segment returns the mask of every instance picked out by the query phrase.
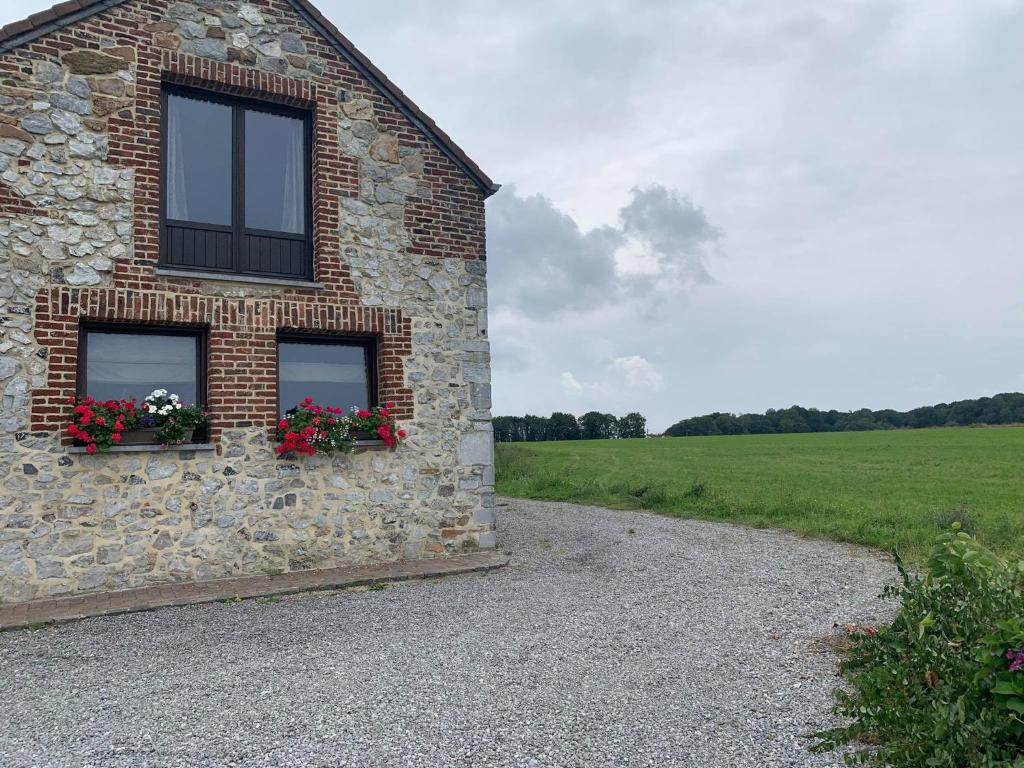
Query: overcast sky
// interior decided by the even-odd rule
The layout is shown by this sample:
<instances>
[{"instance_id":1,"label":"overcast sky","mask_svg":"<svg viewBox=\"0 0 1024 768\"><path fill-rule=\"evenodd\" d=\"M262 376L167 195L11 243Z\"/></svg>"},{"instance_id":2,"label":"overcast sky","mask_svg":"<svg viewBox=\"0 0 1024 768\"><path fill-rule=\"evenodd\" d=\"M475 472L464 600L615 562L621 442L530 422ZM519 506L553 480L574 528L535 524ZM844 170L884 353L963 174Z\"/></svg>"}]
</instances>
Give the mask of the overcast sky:
<instances>
[{"instance_id":1,"label":"overcast sky","mask_svg":"<svg viewBox=\"0 0 1024 768\"><path fill-rule=\"evenodd\" d=\"M495 414L641 410L658 430L683 417L717 410L739 412L799 404L824 408L901 408L1024 388L1024 0L632 0L393 0L386 4L321 0L318 7L504 187L489 203L489 251ZM7 22L39 9L45 4L6 0L0 15Z\"/></svg>"}]
</instances>

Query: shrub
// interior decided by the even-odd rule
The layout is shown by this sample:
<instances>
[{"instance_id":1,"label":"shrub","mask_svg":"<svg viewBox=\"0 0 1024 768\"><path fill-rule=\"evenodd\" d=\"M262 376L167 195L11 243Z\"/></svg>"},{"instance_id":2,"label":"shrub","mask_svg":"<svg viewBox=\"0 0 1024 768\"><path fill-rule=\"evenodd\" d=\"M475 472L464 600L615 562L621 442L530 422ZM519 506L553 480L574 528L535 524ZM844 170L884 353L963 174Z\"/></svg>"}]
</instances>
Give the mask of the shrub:
<instances>
[{"instance_id":1,"label":"shrub","mask_svg":"<svg viewBox=\"0 0 1024 768\"><path fill-rule=\"evenodd\" d=\"M905 768L1024 768L1024 569L1024 563L1013 565L1001 560L954 524L930 549L924 576L911 576L897 557L902 583L886 589L886 595L899 597L901 604L894 622L883 629L855 632L841 667L849 688L837 691L835 713L850 724L818 734L818 752L852 744L854 751L846 757L848 763Z\"/></svg>"}]
</instances>

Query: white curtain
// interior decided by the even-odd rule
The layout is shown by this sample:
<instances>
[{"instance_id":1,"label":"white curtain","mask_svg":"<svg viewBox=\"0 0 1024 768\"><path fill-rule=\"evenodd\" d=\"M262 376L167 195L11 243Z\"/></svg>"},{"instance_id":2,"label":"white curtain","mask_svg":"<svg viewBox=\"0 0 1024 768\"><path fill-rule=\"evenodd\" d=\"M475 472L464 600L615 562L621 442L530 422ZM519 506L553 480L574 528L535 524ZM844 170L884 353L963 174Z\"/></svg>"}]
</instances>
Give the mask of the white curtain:
<instances>
[{"instance_id":1,"label":"white curtain","mask_svg":"<svg viewBox=\"0 0 1024 768\"><path fill-rule=\"evenodd\" d=\"M304 229L303 190L304 186L303 137L303 125L301 121L289 119L289 129L286 133L285 145L282 149L285 163L283 186L282 230L291 233L302 233Z\"/></svg>"},{"instance_id":2,"label":"white curtain","mask_svg":"<svg viewBox=\"0 0 1024 768\"><path fill-rule=\"evenodd\" d=\"M167 214L169 218L190 221L186 181L186 162L184 140L184 124L182 111L177 108L179 97L168 96L167 130L167 187L168 203Z\"/></svg>"}]
</instances>

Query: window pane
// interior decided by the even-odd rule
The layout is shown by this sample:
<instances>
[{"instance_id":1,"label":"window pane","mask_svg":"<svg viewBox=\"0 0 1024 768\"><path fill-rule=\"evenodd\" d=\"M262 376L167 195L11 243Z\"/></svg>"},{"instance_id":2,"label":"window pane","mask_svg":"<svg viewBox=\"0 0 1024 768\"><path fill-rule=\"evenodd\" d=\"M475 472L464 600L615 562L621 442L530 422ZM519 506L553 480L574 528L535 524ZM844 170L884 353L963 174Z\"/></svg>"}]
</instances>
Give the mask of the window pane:
<instances>
[{"instance_id":1,"label":"window pane","mask_svg":"<svg viewBox=\"0 0 1024 768\"><path fill-rule=\"evenodd\" d=\"M257 111L245 111L245 216L247 228L300 234L305 232L305 125L303 120Z\"/></svg>"},{"instance_id":2,"label":"window pane","mask_svg":"<svg viewBox=\"0 0 1024 768\"><path fill-rule=\"evenodd\" d=\"M169 218L194 222L231 225L232 109L226 105L169 94L167 98L167 167L166 174L167 214Z\"/></svg>"},{"instance_id":3,"label":"window pane","mask_svg":"<svg viewBox=\"0 0 1024 768\"><path fill-rule=\"evenodd\" d=\"M177 393L184 403L197 403L198 389L197 355L199 339L195 336L117 333L89 331L87 335L85 393L101 400L131 398L143 399L155 389L167 389L169 393Z\"/></svg>"},{"instance_id":4,"label":"window pane","mask_svg":"<svg viewBox=\"0 0 1024 768\"><path fill-rule=\"evenodd\" d=\"M307 397L311 397L320 405L347 409L354 406L366 409L369 405L369 388L367 378L367 351L365 347L337 344L282 342L279 346L279 406L282 414L294 407Z\"/></svg>"}]
</instances>

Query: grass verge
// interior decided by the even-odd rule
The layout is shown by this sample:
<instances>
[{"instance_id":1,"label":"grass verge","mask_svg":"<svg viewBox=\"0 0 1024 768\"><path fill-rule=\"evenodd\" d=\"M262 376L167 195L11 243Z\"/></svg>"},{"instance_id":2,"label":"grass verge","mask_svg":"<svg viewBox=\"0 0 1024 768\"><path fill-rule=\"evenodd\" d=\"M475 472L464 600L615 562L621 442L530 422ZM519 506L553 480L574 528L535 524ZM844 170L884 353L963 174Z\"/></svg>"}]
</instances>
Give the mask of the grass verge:
<instances>
[{"instance_id":1,"label":"grass verge","mask_svg":"<svg viewBox=\"0 0 1024 768\"><path fill-rule=\"evenodd\" d=\"M795 532L900 551L911 560L919 560L935 535L955 522L995 552L1018 557L1024 552L1024 428L956 428L876 432L677 438L650 440L582 441L499 445L497 453L497 490L503 495L544 500L570 501L619 508L644 509L667 515L787 529Z\"/></svg>"}]
</instances>

